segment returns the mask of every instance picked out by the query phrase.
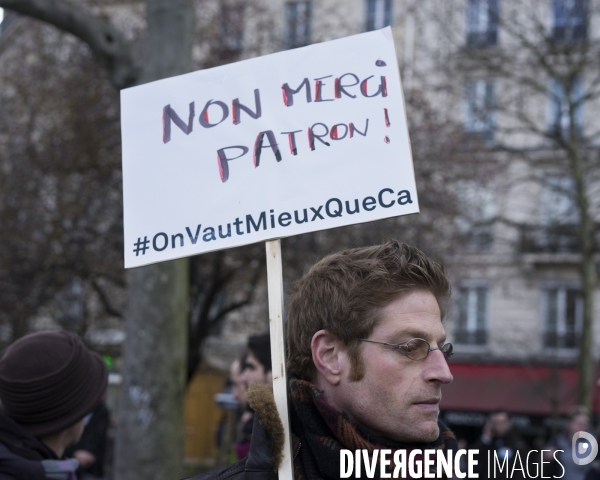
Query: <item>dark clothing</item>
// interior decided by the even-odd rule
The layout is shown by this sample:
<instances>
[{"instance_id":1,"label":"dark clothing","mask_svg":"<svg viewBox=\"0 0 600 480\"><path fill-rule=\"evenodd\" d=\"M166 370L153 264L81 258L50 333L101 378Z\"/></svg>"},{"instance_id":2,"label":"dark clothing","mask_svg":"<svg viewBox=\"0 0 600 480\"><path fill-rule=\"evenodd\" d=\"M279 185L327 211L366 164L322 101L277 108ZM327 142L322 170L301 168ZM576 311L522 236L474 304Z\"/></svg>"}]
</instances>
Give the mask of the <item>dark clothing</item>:
<instances>
[{"instance_id":1,"label":"dark clothing","mask_svg":"<svg viewBox=\"0 0 600 480\"><path fill-rule=\"evenodd\" d=\"M247 457L217 472L206 473L195 476L190 480L219 480L223 479L238 480L276 480L278 476L271 466L272 448L271 443L271 439L256 417L255 415L250 452Z\"/></svg>"},{"instance_id":2,"label":"dark clothing","mask_svg":"<svg viewBox=\"0 0 600 480\"><path fill-rule=\"evenodd\" d=\"M110 422L110 414L108 409L105 404L101 402L92 413L90 418L84 429L82 436L78 443L67 448L65 452L65 457L72 457L74 452L78 450L84 450L93 454L96 458L96 462L88 468L78 470L77 474L87 473L99 477L104 477L104 469L106 446L106 438L107 432Z\"/></svg>"},{"instance_id":3,"label":"dark clothing","mask_svg":"<svg viewBox=\"0 0 600 480\"><path fill-rule=\"evenodd\" d=\"M238 436L237 437L234 445L234 449L238 460L245 458L249 453L253 427L254 423L254 412L252 412L252 417L246 421L242 423L240 418L240 420Z\"/></svg>"},{"instance_id":4,"label":"dark clothing","mask_svg":"<svg viewBox=\"0 0 600 480\"><path fill-rule=\"evenodd\" d=\"M584 480L588 472L592 467L589 465L578 465L573 460L573 451L572 442L565 432L563 432L553 439L547 447L563 451L556 451L555 456L558 461L552 460L549 466L552 473L563 480Z\"/></svg>"},{"instance_id":5,"label":"dark clothing","mask_svg":"<svg viewBox=\"0 0 600 480\"><path fill-rule=\"evenodd\" d=\"M430 448L457 451L455 436L440 422L440 435L436 441L426 444L403 444L369 434L349 419L346 414L339 412L328 404L322 392L309 382L293 379L290 382L290 412L292 432L292 447L294 476L295 480L310 480L340 478L340 449L367 449L371 451L384 448L393 450L404 449L408 451L417 448L423 449ZM252 390L253 385L248 392L248 399L256 413L251 442L250 453L247 458L221 471L195 476L192 480L215 480L220 479L243 480L275 480L283 449L283 427L277 413L271 394L269 402L262 398L257 403ZM366 478L366 471L362 469L362 478Z\"/></svg>"},{"instance_id":6,"label":"dark clothing","mask_svg":"<svg viewBox=\"0 0 600 480\"><path fill-rule=\"evenodd\" d=\"M479 480L501 478L522 479L526 477L526 461L527 453L529 449L527 445L521 437L513 431L509 431L505 436L488 439L481 438L470 448L479 450L479 454L476 458L478 462L475 472L479 474ZM507 458L506 466L503 466L505 457ZM498 458L499 464L495 461L495 457ZM517 455L520 460L515 462ZM501 472L498 465L502 466ZM525 471L521 471L522 467Z\"/></svg>"},{"instance_id":7,"label":"dark clothing","mask_svg":"<svg viewBox=\"0 0 600 480\"><path fill-rule=\"evenodd\" d=\"M588 467L590 467L585 476L585 480L600 480L600 461L596 460Z\"/></svg>"},{"instance_id":8,"label":"dark clothing","mask_svg":"<svg viewBox=\"0 0 600 480\"><path fill-rule=\"evenodd\" d=\"M20 425L0 411L0 480L44 480L52 478L68 480L75 479L74 473L78 464L76 460L59 460L55 453ZM58 475L49 477L54 474Z\"/></svg>"}]
</instances>

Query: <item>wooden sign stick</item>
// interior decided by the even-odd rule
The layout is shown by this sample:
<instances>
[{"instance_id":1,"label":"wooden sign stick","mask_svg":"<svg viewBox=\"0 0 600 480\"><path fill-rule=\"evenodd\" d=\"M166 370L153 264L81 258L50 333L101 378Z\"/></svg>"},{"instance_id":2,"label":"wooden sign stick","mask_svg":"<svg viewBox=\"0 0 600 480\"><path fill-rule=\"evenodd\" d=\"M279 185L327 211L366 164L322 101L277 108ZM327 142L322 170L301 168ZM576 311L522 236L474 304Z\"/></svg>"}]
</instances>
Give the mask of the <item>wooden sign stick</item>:
<instances>
[{"instance_id":1,"label":"wooden sign stick","mask_svg":"<svg viewBox=\"0 0 600 480\"><path fill-rule=\"evenodd\" d=\"M270 327L270 335L272 362L273 388L275 403L284 428L284 444L283 459L279 469L279 480L293 480L293 461L291 449L291 433L288 409L287 380L285 361L285 343L283 317L283 289L281 243L280 239L266 241L269 313Z\"/></svg>"}]
</instances>

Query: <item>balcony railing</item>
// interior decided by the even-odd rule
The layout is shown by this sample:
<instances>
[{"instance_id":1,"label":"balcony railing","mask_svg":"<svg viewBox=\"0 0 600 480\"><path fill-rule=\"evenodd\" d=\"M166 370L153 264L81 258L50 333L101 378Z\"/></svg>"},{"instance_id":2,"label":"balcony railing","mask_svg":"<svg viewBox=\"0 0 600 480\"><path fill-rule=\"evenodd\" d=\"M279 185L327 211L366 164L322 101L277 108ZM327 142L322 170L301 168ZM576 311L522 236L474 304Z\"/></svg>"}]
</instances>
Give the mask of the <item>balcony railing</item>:
<instances>
[{"instance_id":1,"label":"balcony railing","mask_svg":"<svg viewBox=\"0 0 600 480\"><path fill-rule=\"evenodd\" d=\"M455 343L462 345L487 345L487 330L485 329L470 330L458 328L455 332Z\"/></svg>"},{"instance_id":2,"label":"balcony railing","mask_svg":"<svg viewBox=\"0 0 600 480\"><path fill-rule=\"evenodd\" d=\"M556 25L553 27L552 36L553 40L559 42L563 42L578 41L585 40L587 36L587 25L584 21L571 25Z\"/></svg>"},{"instance_id":3,"label":"balcony railing","mask_svg":"<svg viewBox=\"0 0 600 480\"><path fill-rule=\"evenodd\" d=\"M544 346L552 348L579 348L579 340L580 334L575 332L567 332L563 333L553 332L544 332Z\"/></svg>"},{"instance_id":4,"label":"balcony railing","mask_svg":"<svg viewBox=\"0 0 600 480\"><path fill-rule=\"evenodd\" d=\"M467 46L471 48L482 48L490 46L495 46L498 42L498 33L496 29L490 29L486 31L472 31L467 33Z\"/></svg>"},{"instance_id":5,"label":"balcony railing","mask_svg":"<svg viewBox=\"0 0 600 480\"><path fill-rule=\"evenodd\" d=\"M534 225L521 226L520 231L520 249L521 253L579 253L581 251L577 224L559 224L546 226ZM599 225L595 225L595 244L598 245L598 237L600 232Z\"/></svg>"},{"instance_id":6,"label":"balcony railing","mask_svg":"<svg viewBox=\"0 0 600 480\"><path fill-rule=\"evenodd\" d=\"M487 224L485 225L475 225L467 232L460 235L460 243L465 251L469 253L481 253L488 252L492 249L494 242L494 233L492 224Z\"/></svg>"}]
</instances>

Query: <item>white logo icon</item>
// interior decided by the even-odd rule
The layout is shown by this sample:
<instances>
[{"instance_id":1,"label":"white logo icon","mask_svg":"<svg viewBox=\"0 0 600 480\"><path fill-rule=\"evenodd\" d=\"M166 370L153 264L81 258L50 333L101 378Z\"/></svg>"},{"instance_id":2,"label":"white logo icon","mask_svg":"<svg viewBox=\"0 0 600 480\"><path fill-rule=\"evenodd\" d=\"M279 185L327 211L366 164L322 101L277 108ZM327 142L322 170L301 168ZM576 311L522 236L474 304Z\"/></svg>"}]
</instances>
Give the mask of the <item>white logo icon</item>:
<instances>
[{"instance_id":1,"label":"white logo icon","mask_svg":"<svg viewBox=\"0 0 600 480\"><path fill-rule=\"evenodd\" d=\"M598 452L598 444L595 438L591 434L581 431L574 434L572 441L572 455L574 463L578 465L586 465L592 462L595 458ZM577 444L577 440L583 439L586 441ZM587 455L582 458L578 457L577 454L582 455L586 454L587 451Z\"/></svg>"}]
</instances>

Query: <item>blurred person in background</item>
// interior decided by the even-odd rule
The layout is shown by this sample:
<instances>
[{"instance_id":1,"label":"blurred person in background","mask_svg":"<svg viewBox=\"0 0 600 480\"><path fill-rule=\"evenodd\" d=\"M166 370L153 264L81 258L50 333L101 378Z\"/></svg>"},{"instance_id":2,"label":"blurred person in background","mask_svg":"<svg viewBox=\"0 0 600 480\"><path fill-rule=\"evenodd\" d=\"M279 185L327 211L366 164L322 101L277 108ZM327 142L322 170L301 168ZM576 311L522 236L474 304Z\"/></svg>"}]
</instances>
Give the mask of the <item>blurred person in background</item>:
<instances>
[{"instance_id":1,"label":"blurred person in background","mask_svg":"<svg viewBox=\"0 0 600 480\"><path fill-rule=\"evenodd\" d=\"M242 417L246 411L247 406L246 397L246 387L244 383L240 381L241 372L247 353L245 353L239 358L235 359L230 366L229 375L225 388L221 393L216 396L217 403L224 411L218 426L216 436L216 441L219 448L219 455L218 464L221 465L228 463L230 450L234 442L240 441L242 429ZM236 458L239 460L237 451L235 452Z\"/></svg>"},{"instance_id":2,"label":"blurred person in background","mask_svg":"<svg viewBox=\"0 0 600 480\"><path fill-rule=\"evenodd\" d=\"M508 412L503 410L499 410L492 413L484 426L480 437L471 448L475 449L479 449L478 462L475 472L479 474L479 479L490 478L525 478L518 462L513 475L513 465L518 451L522 464L524 465L529 448L523 438L514 431L513 424ZM494 475L494 453L502 465L506 457L507 461L506 463L507 469L503 467L501 473L497 467ZM489 470L490 474L488 478L488 451L490 455Z\"/></svg>"},{"instance_id":3,"label":"blurred person in background","mask_svg":"<svg viewBox=\"0 0 600 480\"><path fill-rule=\"evenodd\" d=\"M239 381L246 385L246 388L253 383L263 383L272 384L271 359L271 352L270 335L267 333L263 334L250 336L248 340L248 352L244 361Z\"/></svg>"},{"instance_id":4,"label":"blurred person in background","mask_svg":"<svg viewBox=\"0 0 600 480\"><path fill-rule=\"evenodd\" d=\"M93 411L84 418L84 428L83 433L79 441L75 444L68 447L65 453L66 457L73 457L79 461L80 467L77 472L79 480L104 480L104 466L106 449L107 433L110 423L110 413L105 403L106 399L106 392L101 401Z\"/></svg>"},{"instance_id":5,"label":"blurred person in background","mask_svg":"<svg viewBox=\"0 0 600 480\"><path fill-rule=\"evenodd\" d=\"M100 356L90 351L75 334L64 332L39 332L22 337L7 348L0 357L0 473L0 480L77 480L75 472L80 464L76 459L64 459L65 448L80 440L84 427L84 418L93 411L100 402L108 384L108 369Z\"/></svg>"},{"instance_id":6,"label":"blurred person in background","mask_svg":"<svg viewBox=\"0 0 600 480\"><path fill-rule=\"evenodd\" d=\"M548 447L549 451L545 452L547 462L551 461L552 475L567 480L584 480L586 474L590 469L590 465L577 465L573 460L572 437L579 431L590 432L590 418L586 408L580 406L573 409L570 414L565 428L562 432L550 440ZM554 460L554 453L560 464ZM557 452L557 450L562 450L562 452ZM564 467L564 477L562 475Z\"/></svg>"},{"instance_id":7,"label":"blurred person in background","mask_svg":"<svg viewBox=\"0 0 600 480\"><path fill-rule=\"evenodd\" d=\"M271 358L271 352L270 335L267 333L258 335L250 336L248 340L247 351L242 364L239 379L239 393L243 392L245 402L245 393L249 386L256 383L267 384L272 385ZM248 406L246 406L239 422L237 439L234 446L238 460L245 458L249 454L254 420L254 411Z\"/></svg>"},{"instance_id":8,"label":"blurred person in background","mask_svg":"<svg viewBox=\"0 0 600 480\"><path fill-rule=\"evenodd\" d=\"M230 368L230 373L229 377L231 384L231 392L233 396L239 403L241 411L245 409L247 404L246 399L246 393L247 387L240 379L242 371L242 366L245 362L246 357L248 353L244 353L241 357L235 360L232 364Z\"/></svg>"}]
</instances>

